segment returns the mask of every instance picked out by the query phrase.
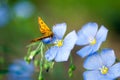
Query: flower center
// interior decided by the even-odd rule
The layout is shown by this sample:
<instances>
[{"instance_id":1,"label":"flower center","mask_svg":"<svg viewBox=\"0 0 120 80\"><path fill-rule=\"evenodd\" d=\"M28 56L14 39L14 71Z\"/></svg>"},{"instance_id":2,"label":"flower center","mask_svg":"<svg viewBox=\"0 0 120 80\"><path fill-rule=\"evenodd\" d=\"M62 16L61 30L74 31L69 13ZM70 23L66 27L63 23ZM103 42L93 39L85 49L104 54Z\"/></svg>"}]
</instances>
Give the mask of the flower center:
<instances>
[{"instance_id":1,"label":"flower center","mask_svg":"<svg viewBox=\"0 0 120 80\"><path fill-rule=\"evenodd\" d=\"M92 45L96 44L96 39L95 38L90 40L90 44Z\"/></svg>"},{"instance_id":2,"label":"flower center","mask_svg":"<svg viewBox=\"0 0 120 80\"><path fill-rule=\"evenodd\" d=\"M63 40L57 40L55 44L57 45L55 46L61 47L63 44Z\"/></svg>"},{"instance_id":3,"label":"flower center","mask_svg":"<svg viewBox=\"0 0 120 80\"><path fill-rule=\"evenodd\" d=\"M101 67L100 71L102 74L107 74L108 72L108 68L104 66L102 66L102 69Z\"/></svg>"}]
</instances>

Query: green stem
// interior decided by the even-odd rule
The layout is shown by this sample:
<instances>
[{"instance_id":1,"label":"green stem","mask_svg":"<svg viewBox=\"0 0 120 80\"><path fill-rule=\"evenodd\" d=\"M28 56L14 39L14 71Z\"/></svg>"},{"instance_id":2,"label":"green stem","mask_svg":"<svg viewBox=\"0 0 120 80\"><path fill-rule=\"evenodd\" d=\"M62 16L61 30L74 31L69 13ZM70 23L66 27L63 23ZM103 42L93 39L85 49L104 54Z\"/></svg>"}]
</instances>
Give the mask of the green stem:
<instances>
[{"instance_id":1,"label":"green stem","mask_svg":"<svg viewBox=\"0 0 120 80\"><path fill-rule=\"evenodd\" d=\"M41 47L40 52L41 50L40 54L41 54L40 67L39 80L43 80L42 74L43 68L43 60L44 56L43 55L43 51L44 47L42 41L41 43Z\"/></svg>"},{"instance_id":2,"label":"green stem","mask_svg":"<svg viewBox=\"0 0 120 80\"><path fill-rule=\"evenodd\" d=\"M39 52L40 52L40 48L42 44L42 42L40 42L35 50L31 51L32 46L28 47L28 52L27 50L28 57L27 55L24 59L29 63L31 62L31 59L32 61Z\"/></svg>"},{"instance_id":3,"label":"green stem","mask_svg":"<svg viewBox=\"0 0 120 80\"><path fill-rule=\"evenodd\" d=\"M68 72L70 78L71 77L73 76L73 72L75 69L76 68L74 64L73 63L73 59L71 55L70 56L70 64Z\"/></svg>"},{"instance_id":4,"label":"green stem","mask_svg":"<svg viewBox=\"0 0 120 80\"><path fill-rule=\"evenodd\" d=\"M70 64L73 64L73 59L71 53L70 56Z\"/></svg>"},{"instance_id":5,"label":"green stem","mask_svg":"<svg viewBox=\"0 0 120 80\"><path fill-rule=\"evenodd\" d=\"M41 48L43 44L42 43L41 41L36 49L37 50L39 50L40 46Z\"/></svg>"},{"instance_id":6,"label":"green stem","mask_svg":"<svg viewBox=\"0 0 120 80\"><path fill-rule=\"evenodd\" d=\"M30 47L34 46L38 44L38 42L34 42L36 43L32 43L26 46L26 47Z\"/></svg>"},{"instance_id":7,"label":"green stem","mask_svg":"<svg viewBox=\"0 0 120 80\"><path fill-rule=\"evenodd\" d=\"M31 49L31 47L29 47L27 53L28 55L30 53Z\"/></svg>"}]
</instances>

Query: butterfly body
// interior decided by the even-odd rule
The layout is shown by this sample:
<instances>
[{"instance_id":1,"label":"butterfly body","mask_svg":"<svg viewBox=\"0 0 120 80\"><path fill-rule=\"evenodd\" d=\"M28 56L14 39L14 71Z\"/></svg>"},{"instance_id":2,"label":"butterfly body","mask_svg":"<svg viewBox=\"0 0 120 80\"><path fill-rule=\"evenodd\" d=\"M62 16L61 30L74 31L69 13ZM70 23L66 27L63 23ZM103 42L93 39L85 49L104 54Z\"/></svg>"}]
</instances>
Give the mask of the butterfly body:
<instances>
[{"instance_id":1,"label":"butterfly body","mask_svg":"<svg viewBox=\"0 0 120 80\"><path fill-rule=\"evenodd\" d=\"M50 29L39 16L38 18L38 22L40 26L39 29L40 27L40 32L44 35L42 36L34 39L30 42L34 42L42 40L46 38L48 38L52 39L53 35L53 33Z\"/></svg>"}]
</instances>

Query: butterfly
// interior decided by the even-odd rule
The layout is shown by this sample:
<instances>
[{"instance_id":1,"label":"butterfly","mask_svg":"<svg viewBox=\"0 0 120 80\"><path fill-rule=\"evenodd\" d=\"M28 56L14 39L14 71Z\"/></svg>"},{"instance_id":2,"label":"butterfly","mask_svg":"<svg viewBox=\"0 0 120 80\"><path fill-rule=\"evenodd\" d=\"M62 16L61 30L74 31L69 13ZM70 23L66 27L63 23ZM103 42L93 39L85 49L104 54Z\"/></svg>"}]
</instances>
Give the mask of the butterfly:
<instances>
[{"instance_id":1,"label":"butterfly","mask_svg":"<svg viewBox=\"0 0 120 80\"><path fill-rule=\"evenodd\" d=\"M40 32L44 35L42 36L34 39L30 42L36 42L42 40L46 38L52 38L53 37L53 33L50 29L39 16L38 18L38 22L40 26L39 25Z\"/></svg>"}]
</instances>

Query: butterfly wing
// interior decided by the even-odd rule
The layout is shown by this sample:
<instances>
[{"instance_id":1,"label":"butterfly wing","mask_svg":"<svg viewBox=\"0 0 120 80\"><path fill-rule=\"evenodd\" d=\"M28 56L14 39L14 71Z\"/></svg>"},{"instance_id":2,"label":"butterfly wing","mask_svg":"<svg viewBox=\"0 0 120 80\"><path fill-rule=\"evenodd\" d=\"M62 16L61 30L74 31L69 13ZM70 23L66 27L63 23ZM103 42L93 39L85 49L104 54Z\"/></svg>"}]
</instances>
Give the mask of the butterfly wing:
<instances>
[{"instance_id":1,"label":"butterfly wing","mask_svg":"<svg viewBox=\"0 0 120 80\"><path fill-rule=\"evenodd\" d=\"M40 27L40 32L44 35L40 37L33 40L31 41L34 42L41 40L45 38L52 37L53 35L53 33L50 29L39 16L38 18L38 22L40 26L39 29Z\"/></svg>"},{"instance_id":2,"label":"butterfly wing","mask_svg":"<svg viewBox=\"0 0 120 80\"><path fill-rule=\"evenodd\" d=\"M48 27L40 17L38 17L38 22L40 26L39 25L40 31L42 34L46 34L50 32L51 32L50 28Z\"/></svg>"}]
</instances>

